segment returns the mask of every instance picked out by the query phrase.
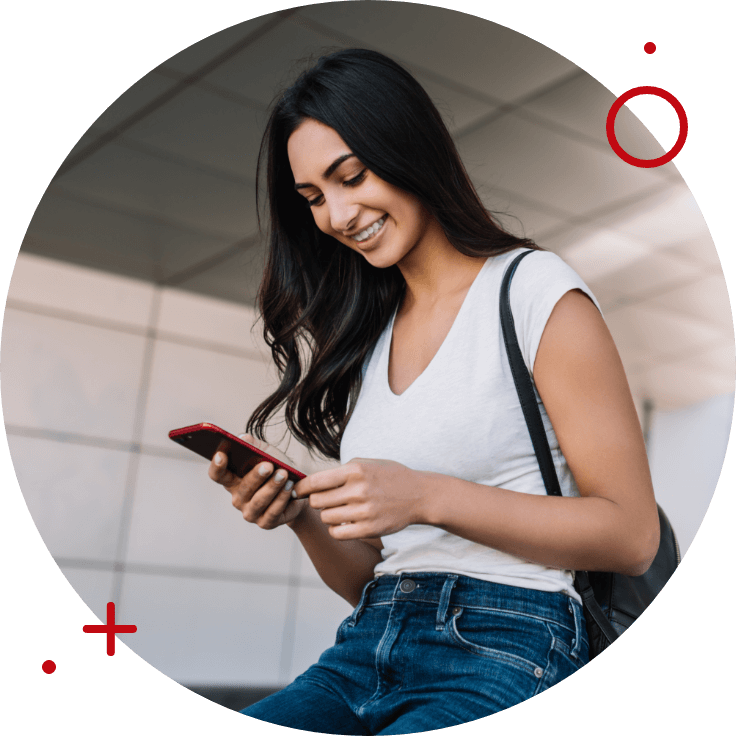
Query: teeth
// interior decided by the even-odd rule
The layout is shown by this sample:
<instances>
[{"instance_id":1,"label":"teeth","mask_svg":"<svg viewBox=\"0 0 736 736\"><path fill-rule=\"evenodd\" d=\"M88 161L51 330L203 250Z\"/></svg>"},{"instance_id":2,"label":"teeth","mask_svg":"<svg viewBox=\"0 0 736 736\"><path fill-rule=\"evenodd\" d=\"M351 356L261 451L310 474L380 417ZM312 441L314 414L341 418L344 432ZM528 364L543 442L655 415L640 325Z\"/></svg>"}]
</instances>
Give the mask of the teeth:
<instances>
[{"instance_id":1,"label":"teeth","mask_svg":"<svg viewBox=\"0 0 736 736\"><path fill-rule=\"evenodd\" d=\"M363 231L357 235L352 237L355 241L360 242L366 239L371 235L381 228L384 223L386 216L384 215L381 219L368 228Z\"/></svg>"}]
</instances>

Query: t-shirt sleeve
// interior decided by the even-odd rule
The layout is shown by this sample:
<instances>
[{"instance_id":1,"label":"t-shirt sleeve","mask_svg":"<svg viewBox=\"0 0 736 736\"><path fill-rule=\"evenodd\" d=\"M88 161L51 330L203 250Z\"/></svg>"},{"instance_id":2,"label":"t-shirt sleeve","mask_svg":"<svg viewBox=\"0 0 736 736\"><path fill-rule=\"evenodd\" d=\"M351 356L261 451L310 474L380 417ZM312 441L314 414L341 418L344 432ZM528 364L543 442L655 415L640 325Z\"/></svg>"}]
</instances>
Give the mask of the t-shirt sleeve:
<instances>
[{"instance_id":1,"label":"t-shirt sleeve","mask_svg":"<svg viewBox=\"0 0 736 736\"><path fill-rule=\"evenodd\" d=\"M579 289L588 295L600 311L600 306L592 292L579 275L556 254L545 251L535 251L521 261L512 280L510 296L511 307L521 352L528 369L533 373L534 362L544 329L555 306L561 297L570 290Z\"/></svg>"}]
</instances>

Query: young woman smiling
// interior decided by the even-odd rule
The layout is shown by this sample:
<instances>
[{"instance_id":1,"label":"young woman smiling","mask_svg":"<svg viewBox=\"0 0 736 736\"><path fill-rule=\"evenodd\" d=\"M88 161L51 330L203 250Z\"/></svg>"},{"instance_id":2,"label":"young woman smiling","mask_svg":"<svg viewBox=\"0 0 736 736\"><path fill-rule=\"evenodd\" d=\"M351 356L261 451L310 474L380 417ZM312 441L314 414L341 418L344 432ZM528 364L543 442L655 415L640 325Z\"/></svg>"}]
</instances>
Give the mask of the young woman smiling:
<instances>
[{"instance_id":1,"label":"young woman smiling","mask_svg":"<svg viewBox=\"0 0 736 736\"><path fill-rule=\"evenodd\" d=\"M423 89L402 67L379 53L353 48L323 57L279 97L268 122L259 162L266 157L270 232L268 260L259 296L265 335L281 377L281 385L250 417L248 431L262 442L267 420L283 405L289 430L307 446L343 464L311 475L292 487L266 462L241 479L228 473L222 452L213 457L209 476L227 489L246 520L267 529L286 524L295 532L325 583L356 607L337 632L335 645L291 685L242 712L269 722L317 732L347 734L413 733L467 722L507 708L557 683L587 662L587 637L572 569L644 573L658 549L659 524L642 435L621 362L591 291L560 258L502 230L482 205L437 110ZM507 361L498 315L500 281L508 264L519 252L533 250L519 265L511 289L511 303L522 352L534 382L564 496L547 497Z\"/></svg>"}]
</instances>

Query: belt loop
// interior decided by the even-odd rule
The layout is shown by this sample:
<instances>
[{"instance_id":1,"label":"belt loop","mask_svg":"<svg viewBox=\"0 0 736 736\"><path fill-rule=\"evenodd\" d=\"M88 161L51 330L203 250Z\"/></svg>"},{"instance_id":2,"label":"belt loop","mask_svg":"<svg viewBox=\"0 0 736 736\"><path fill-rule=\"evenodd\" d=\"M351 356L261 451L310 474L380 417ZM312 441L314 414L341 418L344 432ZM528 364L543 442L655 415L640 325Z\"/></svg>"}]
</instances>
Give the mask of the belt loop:
<instances>
[{"instance_id":1,"label":"belt loop","mask_svg":"<svg viewBox=\"0 0 736 736\"><path fill-rule=\"evenodd\" d=\"M355 626L366 605L369 592L377 582L375 578L365 585L362 592L360 600L349 619L348 626Z\"/></svg>"},{"instance_id":2,"label":"belt loop","mask_svg":"<svg viewBox=\"0 0 736 736\"><path fill-rule=\"evenodd\" d=\"M451 593L458 577L457 575L448 575L445 581L442 589L438 606L436 624L436 630L443 630L445 623L447 610L450 602Z\"/></svg>"},{"instance_id":3,"label":"belt loop","mask_svg":"<svg viewBox=\"0 0 736 736\"><path fill-rule=\"evenodd\" d=\"M570 607L572 613L573 613L575 625L575 637L572 643L571 652L571 656L577 659L580 659L580 653L584 637L587 636L586 622L585 622L582 605L575 600L570 598Z\"/></svg>"}]
</instances>

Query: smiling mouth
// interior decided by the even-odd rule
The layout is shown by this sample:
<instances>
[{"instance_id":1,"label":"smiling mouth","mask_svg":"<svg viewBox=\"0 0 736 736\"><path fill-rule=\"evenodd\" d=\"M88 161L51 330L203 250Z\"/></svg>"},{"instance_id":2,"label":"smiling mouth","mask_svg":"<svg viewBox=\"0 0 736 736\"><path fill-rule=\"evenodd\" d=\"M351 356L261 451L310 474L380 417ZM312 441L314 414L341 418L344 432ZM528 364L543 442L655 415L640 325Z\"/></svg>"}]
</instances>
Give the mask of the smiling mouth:
<instances>
[{"instance_id":1,"label":"smiling mouth","mask_svg":"<svg viewBox=\"0 0 736 736\"><path fill-rule=\"evenodd\" d=\"M358 243L361 243L371 239L376 234L381 231L387 219L387 215L384 215L375 223L361 232L357 235L352 237L351 239Z\"/></svg>"}]
</instances>

